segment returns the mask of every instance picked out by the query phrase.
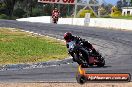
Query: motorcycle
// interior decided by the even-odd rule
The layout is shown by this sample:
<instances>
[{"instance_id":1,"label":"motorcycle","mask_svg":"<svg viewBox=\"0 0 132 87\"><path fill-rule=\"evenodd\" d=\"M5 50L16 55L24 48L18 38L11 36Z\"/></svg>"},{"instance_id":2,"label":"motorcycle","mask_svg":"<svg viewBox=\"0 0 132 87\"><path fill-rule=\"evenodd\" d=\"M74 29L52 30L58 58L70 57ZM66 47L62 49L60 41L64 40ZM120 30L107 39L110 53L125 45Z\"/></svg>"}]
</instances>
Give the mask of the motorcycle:
<instances>
[{"instance_id":1,"label":"motorcycle","mask_svg":"<svg viewBox=\"0 0 132 87\"><path fill-rule=\"evenodd\" d=\"M58 13L55 13L55 14L52 19L53 23L56 24L57 24L58 20L59 16L58 18Z\"/></svg>"},{"instance_id":2,"label":"motorcycle","mask_svg":"<svg viewBox=\"0 0 132 87\"><path fill-rule=\"evenodd\" d=\"M54 17L53 19L53 23L56 24L57 24L58 20L58 17Z\"/></svg>"},{"instance_id":3,"label":"motorcycle","mask_svg":"<svg viewBox=\"0 0 132 87\"><path fill-rule=\"evenodd\" d=\"M105 64L104 56L103 58L99 52L96 54L93 53L92 50L89 49L83 46L83 43L79 42L81 43L77 44L76 45L75 41L72 41L68 43L69 47L69 51L68 49L69 54L73 57L73 61L77 62L79 65L82 65L82 67L86 67L87 68L89 66L94 66L103 67Z\"/></svg>"}]
</instances>

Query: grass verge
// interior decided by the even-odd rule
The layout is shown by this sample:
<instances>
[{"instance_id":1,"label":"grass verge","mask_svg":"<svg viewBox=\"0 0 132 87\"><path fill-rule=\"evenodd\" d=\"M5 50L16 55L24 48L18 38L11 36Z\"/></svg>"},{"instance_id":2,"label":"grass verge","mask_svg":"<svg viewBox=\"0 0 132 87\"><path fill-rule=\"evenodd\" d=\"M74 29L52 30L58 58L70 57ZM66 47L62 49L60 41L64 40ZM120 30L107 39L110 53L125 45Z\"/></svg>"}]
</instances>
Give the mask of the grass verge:
<instances>
[{"instance_id":1,"label":"grass verge","mask_svg":"<svg viewBox=\"0 0 132 87\"><path fill-rule=\"evenodd\" d=\"M120 16L118 17L114 17L112 18L119 19L123 19L132 20L132 16Z\"/></svg>"},{"instance_id":2,"label":"grass verge","mask_svg":"<svg viewBox=\"0 0 132 87\"><path fill-rule=\"evenodd\" d=\"M24 63L28 63L39 62L53 60L59 59L63 59L67 57L68 57L66 50L65 44L64 43L52 38L49 38L45 36L40 36L25 32L23 32L19 29L0 28L0 64L9 64Z\"/></svg>"}]
</instances>

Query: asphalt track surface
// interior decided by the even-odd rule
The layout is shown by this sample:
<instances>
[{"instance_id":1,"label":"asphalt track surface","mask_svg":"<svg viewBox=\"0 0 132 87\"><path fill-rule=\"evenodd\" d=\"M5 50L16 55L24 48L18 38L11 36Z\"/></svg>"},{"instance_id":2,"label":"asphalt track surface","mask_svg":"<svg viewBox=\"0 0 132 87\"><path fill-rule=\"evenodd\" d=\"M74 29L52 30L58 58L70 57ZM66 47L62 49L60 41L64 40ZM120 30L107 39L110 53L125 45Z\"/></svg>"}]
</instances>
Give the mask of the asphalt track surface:
<instances>
[{"instance_id":1,"label":"asphalt track surface","mask_svg":"<svg viewBox=\"0 0 132 87\"><path fill-rule=\"evenodd\" d=\"M77 35L88 40L93 44L94 44L94 47L100 51L105 58L106 62L106 64L105 66L101 68L93 67L86 69L88 73L128 73L132 74L132 31L123 30L105 29L101 28L85 27L80 26L60 25L52 24L36 23L22 22L14 21L0 20L0 27L6 27L19 28L28 31L30 31L44 35L46 35L61 39L63 39L63 34L66 32L71 32L75 35ZM77 64L75 63L70 62L65 64L61 64L61 62L59 62L60 64L52 66L42 67L32 68L22 69L18 69L20 68L13 70L12 69L6 70L1 70L0 73L0 82L53 82L51 81L60 82L76 82L76 80Z\"/></svg>"}]
</instances>

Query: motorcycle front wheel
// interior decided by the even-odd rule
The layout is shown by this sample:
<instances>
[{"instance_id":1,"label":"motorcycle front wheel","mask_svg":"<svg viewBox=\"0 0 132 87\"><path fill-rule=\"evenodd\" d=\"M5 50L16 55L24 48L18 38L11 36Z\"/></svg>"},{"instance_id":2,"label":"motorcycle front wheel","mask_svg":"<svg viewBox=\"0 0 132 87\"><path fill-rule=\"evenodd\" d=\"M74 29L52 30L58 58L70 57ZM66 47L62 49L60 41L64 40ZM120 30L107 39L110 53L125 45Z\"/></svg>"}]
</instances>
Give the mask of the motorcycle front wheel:
<instances>
[{"instance_id":1,"label":"motorcycle front wheel","mask_svg":"<svg viewBox=\"0 0 132 87\"><path fill-rule=\"evenodd\" d=\"M74 60L80 65L88 65L88 61L89 63L88 59L88 55L86 51L84 50L86 49L80 48L74 53Z\"/></svg>"}]
</instances>

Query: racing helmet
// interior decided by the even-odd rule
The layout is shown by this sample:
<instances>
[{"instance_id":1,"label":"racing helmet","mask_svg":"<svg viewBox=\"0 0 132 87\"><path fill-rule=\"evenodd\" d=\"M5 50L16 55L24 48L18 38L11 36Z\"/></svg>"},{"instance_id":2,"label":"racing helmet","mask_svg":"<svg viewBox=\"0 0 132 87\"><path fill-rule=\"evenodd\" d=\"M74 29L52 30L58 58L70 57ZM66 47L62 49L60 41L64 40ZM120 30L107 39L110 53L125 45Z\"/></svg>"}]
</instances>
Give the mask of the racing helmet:
<instances>
[{"instance_id":1,"label":"racing helmet","mask_svg":"<svg viewBox=\"0 0 132 87\"><path fill-rule=\"evenodd\" d=\"M54 8L54 11L58 11L58 9L56 8Z\"/></svg>"},{"instance_id":2,"label":"racing helmet","mask_svg":"<svg viewBox=\"0 0 132 87\"><path fill-rule=\"evenodd\" d=\"M64 35L64 40L65 38L66 42L70 42L71 41L73 36L72 36L71 32L66 32Z\"/></svg>"}]
</instances>

